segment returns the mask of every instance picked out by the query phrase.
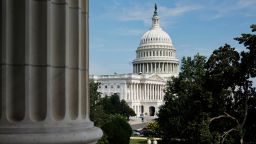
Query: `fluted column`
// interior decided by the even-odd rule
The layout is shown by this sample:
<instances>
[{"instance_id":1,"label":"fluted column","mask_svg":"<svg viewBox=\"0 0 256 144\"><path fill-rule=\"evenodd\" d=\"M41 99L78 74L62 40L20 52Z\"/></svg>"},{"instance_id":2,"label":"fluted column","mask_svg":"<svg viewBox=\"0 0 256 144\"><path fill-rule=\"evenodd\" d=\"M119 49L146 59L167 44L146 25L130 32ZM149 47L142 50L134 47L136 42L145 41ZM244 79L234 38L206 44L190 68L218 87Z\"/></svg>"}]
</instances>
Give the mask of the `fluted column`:
<instances>
[{"instance_id":1,"label":"fluted column","mask_svg":"<svg viewBox=\"0 0 256 144\"><path fill-rule=\"evenodd\" d=\"M1 62L0 75L1 73L0 90L0 143L3 144L60 144L95 143L101 137L102 133L100 129L94 127L93 123L89 119L89 95L88 91L89 85L89 64L89 31L88 12L89 5L87 0L2 0L1 3Z\"/></svg>"},{"instance_id":2,"label":"fluted column","mask_svg":"<svg viewBox=\"0 0 256 144\"><path fill-rule=\"evenodd\" d=\"M161 93L160 88L160 84L157 85L158 91L157 101L158 100L160 100Z\"/></svg>"},{"instance_id":3,"label":"fluted column","mask_svg":"<svg viewBox=\"0 0 256 144\"><path fill-rule=\"evenodd\" d=\"M157 70L156 65L157 65L155 61L154 73L155 72L156 74Z\"/></svg>"},{"instance_id":4,"label":"fluted column","mask_svg":"<svg viewBox=\"0 0 256 144\"><path fill-rule=\"evenodd\" d=\"M158 72L161 73L161 67L160 69L161 64L162 63L158 62Z\"/></svg>"},{"instance_id":5,"label":"fluted column","mask_svg":"<svg viewBox=\"0 0 256 144\"><path fill-rule=\"evenodd\" d=\"M2 120L5 119L9 121L21 121L24 119L25 115L25 66L24 68L25 63L26 39L25 41L26 36L25 25L26 22L25 17L25 13L26 5L25 0L16 1L14 0L4 0L2 8L5 8L5 12L3 12L5 18L3 23L5 24L5 28L3 28L5 31L4 36L5 38L3 50L5 52L2 66L3 70L2 79L3 77L2 86L3 91L2 94L2 101L1 99L3 113ZM17 18L20 17L20 19Z\"/></svg>"},{"instance_id":6,"label":"fluted column","mask_svg":"<svg viewBox=\"0 0 256 144\"><path fill-rule=\"evenodd\" d=\"M28 49L28 67L29 73L27 73L30 80L28 83L28 97L31 102L29 106L30 111L29 114L32 120L38 121L42 121L46 118L47 108L47 67L45 67L47 64L47 8L47 0L41 1L36 1L30 0L28 4L30 7L29 12L30 16L28 22L30 26L29 33L29 40L30 38Z\"/></svg>"},{"instance_id":7,"label":"fluted column","mask_svg":"<svg viewBox=\"0 0 256 144\"><path fill-rule=\"evenodd\" d=\"M55 102L50 105L52 105L52 109L50 117L52 116L54 118L52 119L61 120L64 118L66 110L65 100L66 99L62 97L65 96L65 50L66 44L65 46L66 32L66 17L65 13L66 9L66 5L65 0L52 0L50 6L50 13L51 11L50 19L50 28L49 49L48 65L51 65L48 69L48 97L49 101L53 102Z\"/></svg>"},{"instance_id":8,"label":"fluted column","mask_svg":"<svg viewBox=\"0 0 256 144\"><path fill-rule=\"evenodd\" d=\"M149 63L146 63L146 73L149 73Z\"/></svg>"},{"instance_id":9,"label":"fluted column","mask_svg":"<svg viewBox=\"0 0 256 144\"><path fill-rule=\"evenodd\" d=\"M146 99L150 100L151 92L150 84L148 84L148 90L149 94L148 92L148 98Z\"/></svg>"},{"instance_id":10,"label":"fluted column","mask_svg":"<svg viewBox=\"0 0 256 144\"><path fill-rule=\"evenodd\" d=\"M148 99L152 100L153 92L153 86L154 85L150 84L150 98Z\"/></svg>"},{"instance_id":11,"label":"fluted column","mask_svg":"<svg viewBox=\"0 0 256 144\"><path fill-rule=\"evenodd\" d=\"M154 85L154 101L156 99L157 93L157 87L155 83Z\"/></svg>"},{"instance_id":12,"label":"fluted column","mask_svg":"<svg viewBox=\"0 0 256 144\"><path fill-rule=\"evenodd\" d=\"M79 36L79 22L78 24L79 13L78 0L68 0L67 3L68 4L67 11L67 32L66 39L67 37L66 52L66 68L67 66L66 75L66 96L68 100L67 104L66 102L67 108L66 106L69 116L70 119L76 119L78 116L79 107L78 106L78 71L77 73L78 65L78 58Z\"/></svg>"},{"instance_id":13,"label":"fluted column","mask_svg":"<svg viewBox=\"0 0 256 144\"><path fill-rule=\"evenodd\" d=\"M129 86L130 90L130 99L132 102L133 98L133 88L132 90L133 87L131 82L130 84L130 88Z\"/></svg>"},{"instance_id":14,"label":"fluted column","mask_svg":"<svg viewBox=\"0 0 256 144\"><path fill-rule=\"evenodd\" d=\"M139 74L140 69L139 68L139 64L137 64L137 73Z\"/></svg>"},{"instance_id":15,"label":"fluted column","mask_svg":"<svg viewBox=\"0 0 256 144\"><path fill-rule=\"evenodd\" d=\"M155 94L155 84L152 84L152 92L153 90L152 96L152 100L154 100Z\"/></svg>"},{"instance_id":16,"label":"fluted column","mask_svg":"<svg viewBox=\"0 0 256 144\"><path fill-rule=\"evenodd\" d=\"M135 83L133 83L133 100L137 99L136 98L136 90Z\"/></svg>"},{"instance_id":17,"label":"fluted column","mask_svg":"<svg viewBox=\"0 0 256 144\"><path fill-rule=\"evenodd\" d=\"M150 70L149 73L153 73L152 66L153 64L151 63L153 62L149 63Z\"/></svg>"},{"instance_id":18,"label":"fluted column","mask_svg":"<svg viewBox=\"0 0 256 144\"><path fill-rule=\"evenodd\" d=\"M145 73L145 68L144 70L145 66L144 68L144 63L140 64L142 65L142 73Z\"/></svg>"},{"instance_id":19,"label":"fluted column","mask_svg":"<svg viewBox=\"0 0 256 144\"><path fill-rule=\"evenodd\" d=\"M138 100L139 94L139 87L137 82L136 84L136 100Z\"/></svg>"},{"instance_id":20,"label":"fluted column","mask_svg":"<svg viewBox=\"0 0 256 144\"><path fill-rule=\"evenodd\" d=\"M143 84L139 83L139 98L137 99L141 100L142 98L142 85Z\"/></svg>"},{"instance_id":21,"label":"fluted column","mask_svg":"<svg viewBox=\"0 0 256 144\"><path fill-rule=\"evenodd\" d=\"M165 63L164 68L164 73L167 73L167 64L169 63Z\"/></svg>"}]
</instances>

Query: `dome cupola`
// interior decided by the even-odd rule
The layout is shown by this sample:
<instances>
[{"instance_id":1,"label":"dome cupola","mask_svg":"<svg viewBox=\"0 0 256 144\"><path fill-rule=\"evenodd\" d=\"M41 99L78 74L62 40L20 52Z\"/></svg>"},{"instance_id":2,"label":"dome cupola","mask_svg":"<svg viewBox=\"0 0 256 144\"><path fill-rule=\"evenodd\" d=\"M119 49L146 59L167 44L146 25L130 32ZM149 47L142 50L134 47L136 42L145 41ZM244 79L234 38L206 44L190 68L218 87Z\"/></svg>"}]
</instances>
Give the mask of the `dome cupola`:
<instances>
[{"instance_id":1,"label":"dome cupola","mask_svg":"<svg viewBox=\"0 0 256 144\"><path fill-rule=\"evenodd\" d=\"M172 42L170 37L165 31L164 32L160 26L160 16L159 18L157 10L157 6L155 3L155 9L152 19L152 26L149 31L148 31L145 33L144 34L141 38L141 40L140 44L143 45L150 43L163 43L167 44L172 45Z\"/></svg>"}]
</instances>

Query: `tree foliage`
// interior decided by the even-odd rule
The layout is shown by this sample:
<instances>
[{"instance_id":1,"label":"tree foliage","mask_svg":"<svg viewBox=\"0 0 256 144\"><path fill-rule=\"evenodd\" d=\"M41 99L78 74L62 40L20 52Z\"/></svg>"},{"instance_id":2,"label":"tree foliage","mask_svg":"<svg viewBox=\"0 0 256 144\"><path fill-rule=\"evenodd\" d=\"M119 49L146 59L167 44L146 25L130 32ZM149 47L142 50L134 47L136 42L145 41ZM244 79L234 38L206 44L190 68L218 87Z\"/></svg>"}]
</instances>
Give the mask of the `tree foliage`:
<instances>
[{"instance_id":1,"label":"tree foliage","mask_svg":"<svg viewBox=\"0 0 256 144\"><path fill-rule=\"evenodd\" d=\"M108 122L101 127L104 132L104 134L106 137L109 144L129 144L130 137L132 133L132 131L131 127L126 121L126 120L119 116L112 116L108 121Z\"/></svg>"},{"instance_id":2,"label":"tree foliage","mask_svg":"<svg viewBox=\"0 0 256 144\"><path fill-rule=\"evenodd\" d=\"M190 57L182 59L182 63L181 70L179 77L171 79L173 81L168 81L166 90L165 91L165 104L161 107L158 115L159 117L158 121L163 134L163 143L175 143L174 139L179 139L181 140L185 139L187 143L204 143L205 139L204 134L209 134L200 132L210 131L204 122L208 119L207 114L211 107L211 103L212 99L211 96L202 86L204 82L202 78L205 74L205 69L206 57L197 54L193 59ZM199 138L202 137L202 139Z\"/></svg>"},{"instance_id":3,"label":"tree foliage","mask_svg":"<svg viewBox=\"0 0 256 144\"><path fill-rule=\"evenodd\" d=\"M252 33L248 34L243 34L239 37L234 39L245 46L246 50L239 53L236 49L227 44L213 51L208 60L203 56L197 54L194 58L188 57L182 59L181 71L179 77L173 78L167 84L165 92L165 103L160 109L158 122L163 134L163 142L167 144L170 143L226 143L224 144L256 142L256 119L254 118L256 113L256 105L255 88L253 87L252 80L256 75L256 35ZM251 25L252 32L256 32L256 25Z\"/></svg>"},{"instance_id":4,"label":"tree foliage","mask_svg":"<svg viewBox=\"0 0 256 144\"><path fill-rule=\"evenodd\" d=\"M109 97L107 96L103 98L102 99L101 103L103 107L105 113L110 114L119 114L127 118L127 120L128 120L130 116L134 116L136 115L133 109L129 107L125 100L121 100L121 102L119 97L115 92L113 95Z\"/></svg>"},{"instance_id":5,"label":"tree foliage","mask_svg":"<svg viewBox=\"0 0 256 144\"><path fill-rule=\"evenodd\" d=\"M129 143L129 139L132 133L131 127L130 126L127 121L129 117L130 116L134 116L135 112L128 105L125 100L120 100L119 96L116 94L111 95L113 96L108 96L101 98L101 93L97 91L98 87L101 83L95 83L92 79L90 82L90 117L94 124L102 129L104 133L103 137L98 141L98 144L127 144Z\"/></svg>"}]
</instances>

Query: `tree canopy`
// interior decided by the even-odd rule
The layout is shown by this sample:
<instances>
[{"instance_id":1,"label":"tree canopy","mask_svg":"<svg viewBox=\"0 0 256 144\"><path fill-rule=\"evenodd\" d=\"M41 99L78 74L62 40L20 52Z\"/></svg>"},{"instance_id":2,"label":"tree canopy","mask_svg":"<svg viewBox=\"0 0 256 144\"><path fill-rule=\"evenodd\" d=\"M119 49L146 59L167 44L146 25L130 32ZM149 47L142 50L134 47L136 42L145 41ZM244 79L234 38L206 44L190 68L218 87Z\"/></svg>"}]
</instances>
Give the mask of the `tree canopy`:
<instances>
[{"instance_id":1,"label":"tree canopy","mask_svg":"<svg viewBox=\"0 0 256 144\"><path fill-rule=\"evenodd\" d=\"M167 83L165 93L165 104L160 108L158 121L160 128L162 131L163 143L210 143L241 143L256 142L256 119L254 118L256 113L256 103L255 88L252 83L252 78L255 78L256 74L256 36L255 33L243 34L239 37L234 39L244 45L246 50L239 52L234 48L227 44L215 50L208 59L205 57L198 54L193 57L195 58L188 57L182 59L179 77L175 77ZM256 32L256 26L252 24L252 32Z\"/></svg>"},{"instance_id":2,"label":"tree canopy","mask_svg":"<svg viewBox=\"0 0 256 144\"><path fill-rule=\"evenodd\" d=\"M120 100L120 97L116 94L111 95L113 96L106 96L102 98L101 97L101 93L97 91L98 87L99 87L100 83L95 83L92 79L90 82L90 117L94 124L102 129L104 133L103 137L98 141L98 144L127 144L129 143L129 139L132 133L132 130L130 126L127 121L128 120L130 116L134 116L136 115L134 111L128 105L125 100Z\"/></svg>"}]
</instances>

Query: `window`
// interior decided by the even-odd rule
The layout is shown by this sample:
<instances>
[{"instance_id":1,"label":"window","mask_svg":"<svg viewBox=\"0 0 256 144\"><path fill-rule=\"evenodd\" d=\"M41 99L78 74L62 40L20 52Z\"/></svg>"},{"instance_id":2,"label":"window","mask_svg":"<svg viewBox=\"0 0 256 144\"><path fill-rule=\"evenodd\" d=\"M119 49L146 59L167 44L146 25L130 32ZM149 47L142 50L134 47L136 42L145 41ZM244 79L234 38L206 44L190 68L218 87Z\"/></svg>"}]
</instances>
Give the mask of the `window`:
<instances>
[{"instance_id":1,"label":"window","mask_svg":"<svg viewBox=\"0 0 256 144\"><path fill-rule=\"evenodd\" d=\"M117 88L120 88L120 85L117 85Z\"/></svg>"},{"instance_id":2,"label":"window","mask_svg":"<svg viewBox=\"0 0 256 144\"><path fill-rule=\"evenodd\" d=\"M107 85L104 87L107 88Z\"/></svg>"}]
</instances>

